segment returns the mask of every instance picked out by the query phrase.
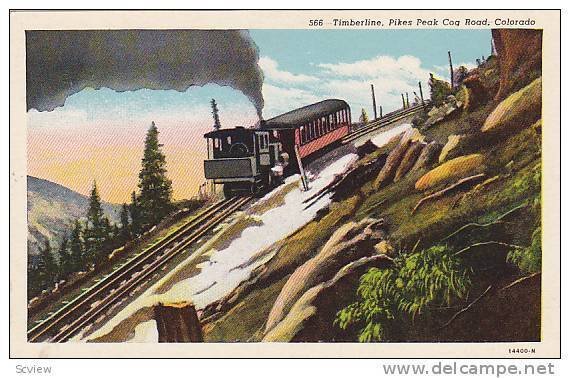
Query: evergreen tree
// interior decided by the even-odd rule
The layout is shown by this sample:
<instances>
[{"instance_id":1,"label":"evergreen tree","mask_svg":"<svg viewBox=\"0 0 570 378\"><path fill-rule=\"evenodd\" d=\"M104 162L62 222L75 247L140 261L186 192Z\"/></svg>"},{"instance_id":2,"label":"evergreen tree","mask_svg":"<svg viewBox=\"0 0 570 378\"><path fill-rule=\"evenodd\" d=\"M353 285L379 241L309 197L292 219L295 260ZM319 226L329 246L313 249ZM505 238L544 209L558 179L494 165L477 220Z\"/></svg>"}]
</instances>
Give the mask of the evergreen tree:
<instances>
[{"instance_id":1,"label":"evergreen tree","mask_svg":"<svg viewBox=\"0 0 570 378\"><path fill-rule=\"evenodd\" d=\"M85 245L85 252L88 261L97 265L101 257L105 251L105 244L108 238L108 228L109 224L108 219L104 216L101 204L101 200L97 188L96 182L94 182L90 196L88 213L87 214L87 222L84 233Z\"/></svg>"},{"instance_id":2,"label":"evergreen tree","mask_svg":"<svg viewBox=\"0 0 570 378\"><path fill-rule=\"evenodd\" d=\"M360 117L359 121L362 123L368 123L369 121L369 119L366 110L363 108L362 108Z\"/></svg>"},{"instance_id":3,"label":"evergreen tree","mask_svg":"<svg viewBox=\"0 0 570 378\"><path fill-rule=\"evenodd\" d=\"M428 82L430 89L430 96L433 106L441 106L446 99L452 92L450 83L444 81L439 79L436 79L432 73L430 73L430 78Z\"/></svg>"},{"instance_id":4,"label":"evergreen tree","mask_svg":"<svg viewBox=\"0 0 570 378\"><path fill-rule=\"evenodd\" d=\"M210 105L211 105L212 110L212 114L214 121L214 128L215 130L219 130L221 127L219 116L219 111L215 99L211 99Z\"/></svg>"},{"instance_id":5,"label":"evergreen tree","mask_svg":"<svg viewBox=\"0 0 570 378\"><path fill-rule=\"evenodd\" d=\"M171 181L166 176L166 159L161 150L162 144L159 143L158 137L159 131L153 121L148 131L145 141L144 156L142 160L142 168L139 174L140 204L143 229L156 224L166 216L172 209L171 199L172 193Z\"/></svg>"},{"instance_id":6,"label":"evergreen tree","mask_svg":"<svg viewBox=\"0 0 570 378\"><path fill-rule=\"evenodd\" d=\"M69 247L69 239L65 235L60 244L58 252L58 256L60 272L60 277L63 278L68 276L73 270L73 263L70 252Z\"/></svg>"},{"instance_id":7,"label":"evergreen tree","mask_svg":"<svg viewBox=\"0 0 570 378\"><path fill-rule=\"evenodd\" d=\"M84 260L83 242L81 237L82 231L81 223L76 219L74 227L72 231L69 244L70 244L70 256L72 263L72 271L78 272L85 268L86 263Z\"/></svg>"},{"instance_id":8,"label":"evergreen tree","mask_svg":"<svg viewBox=\"0 0 570 378\"><path fill-rule=\"evenodd\" d=\"M43 288L42 275L37 265L32 262L28 262L27 273L27 284L28 300L40 294Z\"/></svg>"},{"instance_id":9,"label":"evergreen tree","mask_svg":"<svg viewBox=\"0 0 570 378\"><path fill-rule=\"evenodd\" d=\"M131 232L133 236L139 236L142 232L142 227L141 210L138 202L138 198L134 190L131 194L131 203L129 206L129 212L131 220Z\"/></svg>"},{"instance_id":10,"label":"evergreen tree","mask_svg":"<svg viewBox=\"0 0 570 378\"><path fill-rule=\"evenodd\" d=\"M51 243L46 239L44 247L40 249L38 264L38 268L42 278L42 282L44 287L48 287L52 285L55 281L57 277L58 273L58 267L52 252Z\"/></svg>"},{"instance_id":11,"label":"evergreen tree","mask_svg":"<svg viewBox=\"0 0 570 378\"><path fill-rule=\"evenodd\" d=\"M131 239L131 229L130 231L131 226L129 222L129 209L126 203L123 203L120 214L120 219L121 227L119 231L119 237L120 239L123 243Z\"/></svg>"}]
</instances>

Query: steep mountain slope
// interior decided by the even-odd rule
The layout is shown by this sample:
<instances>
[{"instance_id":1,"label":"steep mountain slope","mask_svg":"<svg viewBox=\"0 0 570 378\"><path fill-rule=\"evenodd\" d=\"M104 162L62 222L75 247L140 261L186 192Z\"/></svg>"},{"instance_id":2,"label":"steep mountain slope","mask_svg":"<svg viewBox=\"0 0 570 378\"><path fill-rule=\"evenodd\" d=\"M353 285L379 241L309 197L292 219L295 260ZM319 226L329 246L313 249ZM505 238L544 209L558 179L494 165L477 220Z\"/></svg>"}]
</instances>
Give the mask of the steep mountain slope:
<instances>
[{"instance_id":1,"label":"steep mountain slope","mask_svg":"<svg viewBox=\"0 0 570 378\"><path fill-rule=\"evenodd\" d=\"M75 219L85 217L89 202L89 198L68 188L50 181L27 175L28 239L28 255L37 255L39 248L47 238L53 241L58 241L70 228ZM117 221L121 205L112 204L103 202L103 210L113 223Z\"/></svg>"}]
</instances>

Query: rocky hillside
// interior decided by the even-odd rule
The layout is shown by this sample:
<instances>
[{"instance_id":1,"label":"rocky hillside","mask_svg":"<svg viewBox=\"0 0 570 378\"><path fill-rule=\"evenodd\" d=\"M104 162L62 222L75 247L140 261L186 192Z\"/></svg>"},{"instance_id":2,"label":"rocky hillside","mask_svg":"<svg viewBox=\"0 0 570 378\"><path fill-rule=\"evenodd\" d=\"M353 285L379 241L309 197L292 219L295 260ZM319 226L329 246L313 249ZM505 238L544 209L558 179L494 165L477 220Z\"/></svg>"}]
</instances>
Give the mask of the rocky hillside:
<instances>
[{"instance_id":1,"label":"rocky hillside","mask_svg":"<svg viewBox=\"0 0 570 378\"><path fill-rule=\"evenodd\" d=\"M61 185L42 179L31 176L27 176L28 240L28 255L36 255L39 248L46 239L53 240L59 240L65 232L68 232L71 225L74 220L85 216L89 202L87 197ZM113 222L118 221L118 215L120 211L120 206L108 203L103 203L103 209L105 213Z\"/></svg>"},{"instance_id":2,"label":"rocky hillside","mask_svg":"<svg viewBox=\"0 0 570 378\"><path fill-rule=\"evenodd\" d=\"M448 96L444 104L415 119L413 128L395 137L383 147L373 148L367 143L352 167L322 192L333 193L334 201L312 221L272 247L274 255L229 295L206 308L201 315L205 341L533 341L540 340L541 221L541 121L542 85L540 66L540 31L526 31L522 38L514 29L492 33L499 53L471 71L461 87Z\"/></svg>"}]
</instances>

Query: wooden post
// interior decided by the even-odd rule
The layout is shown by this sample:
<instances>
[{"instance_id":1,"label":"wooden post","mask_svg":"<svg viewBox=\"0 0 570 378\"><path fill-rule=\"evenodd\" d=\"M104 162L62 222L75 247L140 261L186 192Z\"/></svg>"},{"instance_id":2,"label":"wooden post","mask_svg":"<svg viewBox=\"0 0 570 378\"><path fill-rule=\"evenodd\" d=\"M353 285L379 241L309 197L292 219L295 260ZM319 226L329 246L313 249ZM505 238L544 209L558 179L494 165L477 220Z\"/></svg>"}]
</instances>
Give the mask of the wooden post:
<instances>
[{"instance_id":1,"label":"wooden post","mask_svg":"<svg viewBox=\"0 0 570 378\"><path fill-rule=\"evenodd\" d=\"M402 97L403 109L407 108L406 107L405 98L404 100L404 95L402 92L401 97Z\"/></svg>"},{"instance_id":2,"label":"wooden post","mask_svg":"<svg viewBox=\"0 0 570 378\"><path fill-rule=\"evenodd\" d=\"M375 95L374 86L375 85L371 84L372 102L374 114L374 120L378 119L377 118L377 113L376 102Z\"/></svg>"},{"instance_id":3,"label":"wooden post","mask_svg":"<svg viewBox=\"0 0 570 378\"><path fill-rule=\"evenodd\" d=\"M422 86L421 81L418 82L420 94L422 106L425 105L423 94Z\"/></svg>"},{"instance_id":4,"label":"wooden post","mask_svg":"<svg viewBox=\"0 0 570 378\"><path fill-rule=\"evenodd\" d=\"M448 51L448 57L450 69L450 75L451 85L452 91L454 88L454 77L452 61L451 53L452 52Z\"/></svg>"},{"instance_id":5,"label":"wooden post","mask_svg":"<svg viewBox=\"0 0 570 378\"><path fill-rule=\"evenodd\" d=\"M380 118L384 117L383 116L383 110L382 106L379 106L379 110Z\"/></svg>"},{"instance_id":6,"label":"wooden post","mask_svg":"<svg viewBox=\"0 0 570 378\"><path fill-rule=\"evenodd\" d=\"M160 343L176 343L203 342L203 337L201 325L194 305L190 302L179 302L177 303L164 304L160 303L154 306L154 318L156 320Z\"/></svg>"},{"instance_id":7,"label":"wooden post","mask_svg":"<svg viewBox=\"0 0 570 378\"><path fill-rule=\"evenodd\" d=\"M295 145L295 153L299 168L300 171L302 184L305 191L309 190L308 181L301 159L298 145Z\"/></svg>"},{"instance_id":8,"label":"wooden post","mask_svg":"<svg viewBox=\"0 0 570 378\"><path fill-rule=\"evenodd\" d=\"M406 105L408 109L410 107L409 100L409 96L407 91L406 94Z\"/></svg>"}]
</instances>

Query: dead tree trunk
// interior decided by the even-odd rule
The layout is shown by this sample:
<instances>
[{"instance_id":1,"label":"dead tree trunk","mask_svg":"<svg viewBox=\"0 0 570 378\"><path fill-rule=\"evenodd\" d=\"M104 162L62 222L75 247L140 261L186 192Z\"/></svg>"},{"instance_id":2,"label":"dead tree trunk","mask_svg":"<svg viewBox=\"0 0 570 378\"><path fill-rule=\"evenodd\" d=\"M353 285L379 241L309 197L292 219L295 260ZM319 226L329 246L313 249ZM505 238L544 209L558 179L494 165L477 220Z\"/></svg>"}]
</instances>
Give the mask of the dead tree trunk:
<instances>
[{"instance_id":1,"label":"dead tree trunk","mask_svg":"<svg viewBox=\"0 0 570 378\"><path fill-rule=\"evenodd\" d=\"M189 302L181 302L177 303L164 304L160 303L154 307L154 315L157 325L159 337L159 342L164 343L176 343L199 342L203 342L203 337L201 325L194 305Z\"/></svg>"}]
</instances>

